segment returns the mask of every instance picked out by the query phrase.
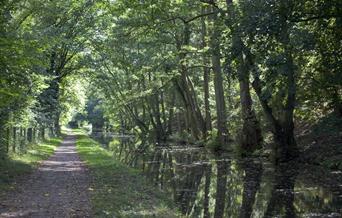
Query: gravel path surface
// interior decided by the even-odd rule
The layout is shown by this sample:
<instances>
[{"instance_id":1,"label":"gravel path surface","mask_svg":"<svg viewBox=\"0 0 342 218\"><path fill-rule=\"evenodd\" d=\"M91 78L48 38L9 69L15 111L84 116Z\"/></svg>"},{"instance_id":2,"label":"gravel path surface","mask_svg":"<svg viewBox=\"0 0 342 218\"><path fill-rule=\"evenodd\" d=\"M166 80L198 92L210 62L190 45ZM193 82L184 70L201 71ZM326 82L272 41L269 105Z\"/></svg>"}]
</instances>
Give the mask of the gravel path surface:
<instances>
[{"instance_id":1,"label":"gravel path surface","mask_svg":"<svg viewBox=\"0 0 342 218\"><path fill-rule=\"evenodd\" d=\"M75 136L68 135L50 158L42 163L38 169L24 181L18 184L17 190L10 194L4 199L0 199L0 217L21 217L48 218L91 217L91 206L89 201L88 192L90 181L87 170L77 154L75 146Z\"/></svg>"}]
</instances>

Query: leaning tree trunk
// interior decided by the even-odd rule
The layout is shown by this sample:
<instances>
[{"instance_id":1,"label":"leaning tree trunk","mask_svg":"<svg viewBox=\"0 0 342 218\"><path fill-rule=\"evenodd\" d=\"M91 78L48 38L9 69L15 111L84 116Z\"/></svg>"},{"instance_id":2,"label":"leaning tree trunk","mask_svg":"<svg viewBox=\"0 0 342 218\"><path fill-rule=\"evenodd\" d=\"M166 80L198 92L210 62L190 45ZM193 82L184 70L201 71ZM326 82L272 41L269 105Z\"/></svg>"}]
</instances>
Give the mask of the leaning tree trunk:
<instances>
[{"instance_id":1,"label":"leaning tree trunk","mask_svg":"<svg viewBox=\"0 0 342 218\"><path fill-rule=\"evenodd\" d=\"M163 142L166 140L166 136L164 128L162 124L161 118L160 109L159 93L158 92L152 96L151 101L151 109L150 114L151 118L151 122L154 128L155 134L156 139L158 143Z\"/></svg>"},{"instance_id":2,"label":"leaning tree trunk","mask_svg":"<svg viewBox=\"0 0 342 218\"><path fill-rule=\"evenodd\" d=\"M261 81L258 75L255 75L252 85L258 97L267 119L271 127L275 142L276 142L276 147L275 151L277 160L282 160L286 161L298 155L298 150L294 136L293 127L294 127L293 122L293 118L287 113L287 119L283 122L275 118L273 111L269 104L268 100L263 97Z\"/></svg>"},{"instance_id":3,"label":"leaning tree trunk","mask_svg":"<svg viewBox=\"0 0 342 218\"><path fill-rule=\"evenodd\" d=\"M190 39L190 32L189 25L186 23L184 27L184 30L182 42L177 42L177 47L180 52L179 57L181 63L179 67L180 77L176 78L175 83L177 87L185 106L187 114L188 119L188 123L190 127L192 134L196 139L200 139L201 135L204 135L205 131L205 123L196 99L196 94L194 91L193 85L188 75L188 71L187 67L184 62L186 56L186 52L182 50L182 46L189 45Z\"/></svg>"}]
</instances>

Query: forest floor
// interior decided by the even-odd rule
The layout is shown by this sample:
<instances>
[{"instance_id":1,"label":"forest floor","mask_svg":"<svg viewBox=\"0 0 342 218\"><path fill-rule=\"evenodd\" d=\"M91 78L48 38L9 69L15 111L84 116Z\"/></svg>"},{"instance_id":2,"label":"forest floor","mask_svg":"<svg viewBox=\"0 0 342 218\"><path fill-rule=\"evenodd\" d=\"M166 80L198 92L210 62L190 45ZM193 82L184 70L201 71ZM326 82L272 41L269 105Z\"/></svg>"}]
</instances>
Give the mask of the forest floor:
<instances>
[{"instance_id":1,"label":"forest floor","mask_svg":"<svg viewBox=\"0 0 342 218\"><path fill-rule=\"evenodd\" d=\"M22 179L16 186L14 190L1 197L0 204L0 217L61 217L65 218L72 217L90 217L91 209L89 198L89 191L90 179L86 168L80 159L76 151L75 142L75 136L69 135L64 138L61 145L57 148L52 156L48 159L42 162L38 168L31 174Z\"/></svg>"}]
</instances>

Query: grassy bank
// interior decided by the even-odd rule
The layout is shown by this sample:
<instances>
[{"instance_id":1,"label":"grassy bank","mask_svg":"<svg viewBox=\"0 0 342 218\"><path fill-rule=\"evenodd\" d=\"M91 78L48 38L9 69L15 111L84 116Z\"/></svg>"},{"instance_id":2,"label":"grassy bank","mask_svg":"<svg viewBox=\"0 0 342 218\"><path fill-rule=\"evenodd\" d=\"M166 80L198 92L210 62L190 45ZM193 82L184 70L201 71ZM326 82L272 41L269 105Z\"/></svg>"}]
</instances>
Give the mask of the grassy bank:
<instances>
[{"instance_id":1,"label":"grassy bank","mask_svg":"<svg viewBox=\"0 0 342 218\"><path fill-rule=\"evenodd\" d=\"M55 149L61 142L61 138L52 138L45 141L34 145L30 145L25 153L21 154L10 154L8 158L4 160L0 160L0 195L9 189L13 189L15 184L17 180L21 178L25 175L30 173L36 168L40 161L47 159L48 157L52 155Z\"/></svg>"},{"instance_id":2,"label":"grassy bank","mask_svg":"<svg viewBox=\"0 0 342 218\"><path fill-rule=\"evenodd\" d=\"M134 169L129 168L115 160L110 152L104 149L95 141L90 138L79 130L73 130L78 135L77 140L77 149L81 157L86 163L90 170L92 178L92 186L90 190L92 194L91 199L93 205L93 209L96 217L176 217L173 207L173 203L161 192L157 190L145 181L140 172Z\"/></svg>"}]
</instances>

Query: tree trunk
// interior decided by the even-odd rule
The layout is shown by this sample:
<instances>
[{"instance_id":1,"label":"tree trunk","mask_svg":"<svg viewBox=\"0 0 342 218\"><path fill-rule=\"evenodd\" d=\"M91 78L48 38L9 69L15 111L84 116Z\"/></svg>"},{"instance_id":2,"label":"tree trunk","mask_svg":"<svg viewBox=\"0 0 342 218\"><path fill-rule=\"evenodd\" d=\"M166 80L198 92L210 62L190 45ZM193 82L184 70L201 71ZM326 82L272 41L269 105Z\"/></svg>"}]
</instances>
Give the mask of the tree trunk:
<instances>
[{"instance_id":1,"label":"tree trunk","mask_svg":"<svg viewBox=\"0 0 342 218\"><path fill-rule=\"evenodd\" d=\"M243 123L242 132L240 133L239 142L243 150L251 152L260 147L262 140L261 130L259 122L257 119L255 112L252 105L253 104L250 93L249 70L249 68L244 59L241 52L239 55L239 76L240 96L240 100L242 113Z\"/></svg>"},{"instance_id":2,"label":"tree trunk","mask_svg":"<svg viewBox=\"0 0 342 218\"><path fill-rule=\"evenodd\" d=\"M7 156L7 152L6 145L7 144L5 139L6 139L5 133L6 133L5 129L2 127L1 126L0 133L0 160L5 158Z\"/></svg>"},{"instance_id":3,"label":"tree trunk","mask_svg":"<svg viewBox=\"0 0 342 218\"><path fill-rule=\"evenodd\" d=\"M51 137L55 137L56 135L54 129L54 127L52 126L50 127L49 128L49 136Z\"/></svg>"},{"instance_id":4,"label":"tree trunk","mask_svg":"<svg viewBox=\"0 0 342 218\"><path fill-rule=\"evenodd\" d=\"M41 127L41 139L44 140L45 140L45 127Z\"/></svg>"},{"instance_id":5,"label":"tree trunk","mask_svg":"<svg viewBox=\"0 0 342 218\"><path fill-rule=\"evenodd\" d=\"M55 131L57 136L60 136L61 134L60 118L60 112L58 107L57 111L58 110L56 113L56 118L54 123L55 127Z\"/></svg>"},{"instance_id":6,"label":"tree trunk","mask_svg":"<svg viewBox=\"0 0 342 218\"><path fill-rule=\"evenodd\" d=\"M201 132L204 136L205 128L205 123L197 102L196 97L196 92L195 94L192 82L187 74L188 74L187 66L185 66L184 61L186 57L186 53L182 50L182 46L189 45L190 39L190 32L188 24L185 24L182 43L178 42L177 47L180 52L179 58L181 63L179 67L180 76L176 78L175 83L181 96L185 106L187 112L188 118L188 123L191 130L193 136L198 140L201 136Z\"/></svg>"},{"instance_id":7,"label":"tree trunk","mask_svg":"<svg viewBox=\"0 0 342 218\"><path fill-rule=\"evenodd\" d=\"M6 130L7 133L6 136L7 134L6 139L6 153L9 153L10 147L10 142L11 142L10 138L11 140L10 135L10 127L7 127Z\"/></svg>"},{"instance_id":8,"label":"tree trunk","mask_svg":"<svg viewBox=\"0 0 342 218\"><path fill-rule=\"evenodd\" d=\"M7 156L7 151L8 151L6 138L6 126L5 128L6 120L6 113L0 112L0 159L5 159Z\"/></svg>"},{"instance_id":9,"label":"tree trunk","mask_svg":"<svg viewBox=\"0 0 342 218\"><path fill-rule=\"evenodd\" d=\"M33 127L33 132L32 137L33 135L32 139L32 143L33 141L35 144L36 140L36 129L37 128Z\"/></svg>"},{"instance_id":10,"label":"tree trunk","mask_svg":"<svg viewBox=\"0 0 342 218\"><path fill-rule=\"evenodd\" d=\"M28 128L27 133L27 139L29 143L32 143L33 141L33 130L30 126L30 128Z\"/></svg>"},{"instance_id":11,"label":"tree trunk","mask_svg":"<svg viewBox=\"0 0 342 218\"><path fill-rule=\"evenodd\" d=\"M20 149L22 150L24 148L25 144L26 137L24 135L24 128L22 127L20 127Z\"/></svg>"},{"instance_id":12,"label":"tree trunk","mask_svg":"<svg viewBox=\"0 0 342 218\"><path fill-rule=\"evenodd\" d=\"M205 137L207 136L207 132L212 130L211 119L210 107L209 98L209 88L210 74L209 61L204 52L203 57L203 66L204 64L203 73L203 77L204 81L203 83L204 95L205 115ZM206 38L207 34L207 30L205 21L205 17L201 17L201 40L202 42L201 49L205 49L207 46ZM206 13L206 8L202 6L202 14Z\"/></svg>"},{"instance_id":13,"label":"tree trunk","mask_svg":"<svg viewBox=\"0 0 342 218\"><path fill-rule=\"evenodd\" d=\"M16 152L17 138L17 128L15 127L13 127L12 131L13 129L13 139L12 150L14 154Z\"/></svg>"},{"instance_id":14,"label":"tree trunk","mask_svg":"<svg viewBox=\"0 0 342 218\"><path fill-rule=\"evenodd\" d=\"M151 114L150 112L151 117L151 121L154 128L156 139L158 143L165 141L165 133L161 120L160 107L159 94L158 92L152 96L151 101Z\"/></svg>"},{"instance_id":15,"label":"tree trunk","mask_svg":"<svg viewBox=\"0 0 342 218\"><path fill-rule=\"evenodd\" d=\"M60 107L59 97L60 93L60 88L59 86L62 79L62 71L64 67L62 66L57 66L57 62L56 60L58 56L56 53L56 51L52 51L50 59L50 66L47 71L51 75L56 77L52 80L51 80L49 88L45 91L49 91L44 95L48 95L49 99L50 98L54 100L49 102L49 111L51 118L51 123L48 123L48 125L53 125L56 132L55 132L57 136L61 136L60 117L61 114ZM66 60L60 60L60 62L64 62ZM43 125L45 124L40 124Z\"/></svg>"},{"instance_id":16,"label":"tree trunk","mask_svg":"<svg viewBox=\"0 0 342 218\"><path fill-rule=\"evenodd\" d=\"M299 151L297 145L294 134L294 123L293 119L296 100L296 90L295 71L295 67L292 55L292 46L290 42L290 37L287 28L284 28L284 33L282 42L284 46L286 60L287 70L287 96L285 108L285 118L282 124L283 128L282 134L278 136L278 140L281 146L280 149L280 157L285 160L288 160L298 156Z\"/></svg>"},{"instance_id":17,"label":"tree trunk","mask_svg":"<svg viewBox=\"0 0 342 218\"><path fill-rule=\"evenodd\" d=\"M267 119L271 126L274 139L276 143L276 159L285 161L293 158L294 157L298 156L298 151L295 140L293 130L293 121L291 122L292 119L286 121L288 124L284 122L282 123L274 117L272 108L269 105L267 99L263 98L261 84L260 79L256 74L252 85L258 97L263 109ZM289 126L286 129L285 125Z\"/></svg>"},{"instance_id":18,"label":"tree trunk","mask_svg":"<svg viewBox=\"0 0 342 218\"><path fill-rule=\"evenodd\" d=\"M167 134L169 135L173 134L173 128L172 130L173 126L172 126L174 119L174 107L176 99L175 93L173 92L172 91L171 101L169 109L169 116L168 121Z\"/></svg>"},{"instance_id":19,"label":"tree trunk","mask_svg":"<svg viewBox=\"0 0 342 218\"><path fill-rule=\"evenodd\" d=\"M220 60L221 56L220 49L220 33L218 20L217 13L212 15L212 19L214 23L213 32L212 31L211 42L212 61L212 65L214 76L215 98L216 102L217 118L218 141L221 146L228 142L228 130L226 122L227 121L226 110L225 100L223 88L223 82L221 66ZM213 8L214 12L218 9Z\"/></svg>"},{"instance_id":20,"label":"tree trunk","mask_svg":"<svg viewBox=\"0 0 342 218\"><path fill-rule=\"evenodd\" d=\"M244 45L240 36L240 31L238 27L236 29L232 26L235 25L228 22L226 24L231 30L233 34L233 49L237 50L238 66L238 74L240 90L240 100L242 113L243 123L242 131L239 135L239 143L243 151L252 151L259 147L260 147L262 140L261 129L254 110L252 104L253 104L250 93L250 83L249 81L250 71L253 66L243 57L247 55L243 52ZM226 0L227 10L229 12L228 16L234 17L233 11L233 4L232 0Z\"/></svg>"},{"instance_id":21,"label":"tree trunk","mask_svg":"<svg viewBox=\"0 0 342 218\"><path fill-rule=\"evenodd\" d=\"M334 112L338 117L342 117L342 100L337 87L335 87L332 97L332 101L334 110Z\"/></svg>"}]
</instances>

